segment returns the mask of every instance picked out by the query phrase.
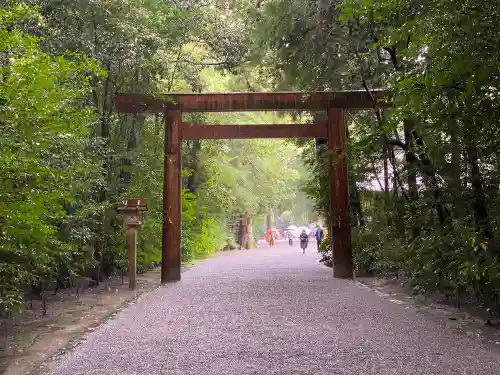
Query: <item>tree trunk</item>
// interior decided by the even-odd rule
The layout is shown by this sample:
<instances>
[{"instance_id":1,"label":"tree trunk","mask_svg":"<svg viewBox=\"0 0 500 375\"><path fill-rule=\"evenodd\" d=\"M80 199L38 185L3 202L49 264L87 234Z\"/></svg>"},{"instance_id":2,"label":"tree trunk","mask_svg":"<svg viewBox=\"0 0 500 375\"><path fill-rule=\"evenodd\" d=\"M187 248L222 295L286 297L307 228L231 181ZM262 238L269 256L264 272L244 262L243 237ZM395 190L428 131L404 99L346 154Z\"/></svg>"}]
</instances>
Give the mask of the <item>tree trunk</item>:
<instances>
[{"instance_id":1,"label":"tree trunk","mask_svg":"<svg viewBox=\"0 0 500 375\"><path fill-rule=\"evenodd\" d=\"M187 177L187 187L188 191L194 194L196 193L199 180L200 170L200 160L199 162L201 147L201 140L190 141L189 159L189 163L186 167L191 170L191 174Z\"/></svg>"},{"instance_id":2,"label":"tree trunk","mask_svg":"<svg viewBox=\"0 0 500 375\"><path fill-rule=\"evenodd\" d=\"M128 154L121 162L125 168L121 168L120 175L123 185L122 189L124 193L126 190L126 185L130 184L132 178L132 174L130 170L133 164L131 155L138 146L139 143L140 129L145 121L145 117L137 114L133 116L130 130L127 143L127 152Z\"/></svg>"},{"instance_id":3,"label":"tree trunk","mask_svg":"<svg viewBox=\"0 0 500 375\"><path fill-rule=\"evenodd\" d=\"M446 227L450 222L450 216L444 205L441 188L439 187L438 176L437 172L434 168L430 159L425 151L425 145L422 137L414 127L412 132L412 136L416 146L419 149L418 154L421 164L420 169L427 185L432 192L433 200L433 204L436 210L441 229L446 232Z\"/></svg>"},{"instance_id":4,"label":"tree trunk","mask_svg":"<svg viewBox=\"0 0 500 375\"><path fill-rule=\"evenodd\" d=\"M407 149L405 153L405 160L407 164L408 178L407 176L409 203L409 208L412 218L412 236L415 240L420 234L420 228L416 206L418 197L417 182L417 172L416 160L414 152L414 139L412 134L414 127L413 121L409 120L404 120L404 136Z\"/></svg>"},{"instance_id":5,"label":"tree trunk","mask_svg":"<svg viewBox=\"0 0 500 375\"><path fill-rule=\"evenodd\" d=\"M349 183L349 191L350 209L353 220L351 221L352 225L356 227L360 227L364 226L364 219L359 191L355 179L355 177L351 172L348 177Z\"/></svg>"},{"instance_id":6,"label":"tree trunk","mask_svg":"<svg viewBox=\"0 0 500 375\"><path fill-rule=\"evenodd\" d=\"M111 80L111 64L108 60L103 67L109 72L104 84L102 100L99 101L99 97L96 91L94 89L94 99L96 107L100 109L101 125L101 136L105 141L105 147L107 148L109 144L110 132L110 126L107 115L108 109L108 104L109 88ZM94 246L94 259L96 263L92 277L98 286L102 278L101 271L101 265L105 248L105 237L106 215L104 211L100 218L100 220L96 234L96 240ZM107 199L107 189L105 185L100 189L98 201L102 203ZM105 180L109 183L110 170L110 165L108 160L104 160L104 168ZM99 107L99 102L101 102L103 106Z\"/></svg>"},{"instance_id":7,"label":"tree trunk","mask_svg":"<svg viewBox=\"0 0 500 375\"><path fill-rule=\"evenodd\" d=\"M272 219L274 219L273 215L272 210L269 210L266 216L266 224L267 228L271 228L273 226L274 220Z\"/></svg>"},{"instance_id":8,"label":"tree trunk","mask_svg":"<svg viewBox=\"0 0 500 375\"><path fill-rule=\"evenodd\" d=\"M478 150L471 133L464 139L467 139L467 154L470 171L470 179L472 187L474 213L476 224L476 229L479 234L488 240L492 240L492 231L486 204L486 199L483 187L483 183L478 161Z\"/></svg>"},{"instance_id":9,"label":"tree trunk","mask_svg":"<svg viewBox=\"0 0 500 375\"><path fill-rule=\"evenodd\" d=\"M454 119L453 112L448 115L450 137L451 159L450 172L449 172L453 211L455 217L463 217L465 215L462 196L462 178L461 174L462 170L462 154L461 156L462 149L460 141L460 133L459 124Z\"/></svg>"},{"instance_id":10,"label":"tree trunk","mask_svg":"<svg viewBox=\"0 0 500 375\"><path fill-rule=\"evenodd\" d=\"M355 175L351 171L348 175L349 189L349 193L350 209L352 218L351 222L354 227L360 227L364 226L364 218L362 210L361 200L358 187L357 187ZM347 125L346 134L347 138L347 142L349 141L350 133ZM349 167L348 172L353 169Z\"/></svg>"},{"instance_id":11,"label":"tree trunk","mask_svg":"<svg viewBox=\"0 0 500 375\"><path fill-rule=\"evenodd\" d=\"M245 240L244 242L245 236L245 232L244 217L242 216L240 216L239 221L238 231L237 242L240 247L240 249L243 249L245 244Z\"/></svg>"},{"instance_id":12,"label":"tree trunk","mask_svg":"<svg viewBox=\"0 0 500 375\"><path fill-rule=\"evenodd\" d=\"M384 184L384 193L387 203L389 200L389 189L390 191L389 185L389 181L388 160L388 148L386 143L384 139L383 152L383 164Z\"/></svg>"},{"instance_id":13,"label":"tree trunk","mask_svg":"<svg viewBox=\"0 0 500 375\"><path fill-rule=\"evenodd\" d=\"M249 244L248 243L250 249L251 248L255 247L254 239L253 234L253 222L251 217L247 217L247 225Z\"/></svg>"}]
</instances>

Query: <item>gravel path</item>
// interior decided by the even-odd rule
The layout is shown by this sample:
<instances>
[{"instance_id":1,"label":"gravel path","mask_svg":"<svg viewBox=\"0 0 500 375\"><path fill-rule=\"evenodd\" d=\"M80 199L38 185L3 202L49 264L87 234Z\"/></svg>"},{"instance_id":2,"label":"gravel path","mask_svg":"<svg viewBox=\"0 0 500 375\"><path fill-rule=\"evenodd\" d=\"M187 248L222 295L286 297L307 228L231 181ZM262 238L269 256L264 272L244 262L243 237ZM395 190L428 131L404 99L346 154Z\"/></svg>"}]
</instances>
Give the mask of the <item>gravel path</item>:
<instances>
[{"instance_id":1,"label":"gravel path","mask_svg":"<svg viewBox=\"0 0 500 375\"><path fill-rule=\"evenodd\" d=\"M84 342L59 360L51 375L110 374L227 375L266 374L467 374L500 375L500 349L454 329L446 328L446 321L417 312L413 307L396 304L350 281L332 279L331 270L317 263L319 258L313 245L304 256L299 249L280 244L276 248L224 253L187 271L181 282L165 286L145 296L90 334Z\"/></svg>"}]
</instances>

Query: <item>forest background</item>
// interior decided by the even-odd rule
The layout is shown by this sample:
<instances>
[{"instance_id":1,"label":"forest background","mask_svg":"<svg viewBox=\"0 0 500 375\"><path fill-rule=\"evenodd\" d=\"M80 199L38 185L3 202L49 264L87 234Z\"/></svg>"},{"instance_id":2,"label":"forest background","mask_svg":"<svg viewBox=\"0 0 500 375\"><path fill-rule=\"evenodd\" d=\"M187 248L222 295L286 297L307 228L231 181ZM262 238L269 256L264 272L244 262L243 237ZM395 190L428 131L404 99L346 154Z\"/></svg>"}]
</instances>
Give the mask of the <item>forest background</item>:
<instances>
[{"instance_id":1,"label":"forest background","mask_svg":"<svg viewBox=\"0 0 500 375\"><path fill-rule=\"evenodd\" d=\"M104 0L84 1L54 0L0 1L0 130L0 306L8 315L22 309L27 291L49 288L63 278L85 277L96 283L125 265L124 227L116 209L125 197L149 198L150 207L140 234L138 266L144 270L160 260L163 133L162 117L123 116L114 111L113 98L118 91L148 94L175 92L372 89L387 88L394 92L394 109L347 113L350 204L357 273L398 271L410 279L415 292L440 292L458 299L465 294L479 303L497 308L500 291L500 266L498 241L499 211L499 90L498 7L495 1L333 0L226 0ZM192 141L183 143L183 260L192 260L235 245L235 219L248 212L257 238L266 226L294 221L299 225L328 215L326 153L321 150L322 141ZM278 123L321 119L322 113L245 113L227 114L191 114L187 120L196 123Z\"/></svg>"}]
</instances>

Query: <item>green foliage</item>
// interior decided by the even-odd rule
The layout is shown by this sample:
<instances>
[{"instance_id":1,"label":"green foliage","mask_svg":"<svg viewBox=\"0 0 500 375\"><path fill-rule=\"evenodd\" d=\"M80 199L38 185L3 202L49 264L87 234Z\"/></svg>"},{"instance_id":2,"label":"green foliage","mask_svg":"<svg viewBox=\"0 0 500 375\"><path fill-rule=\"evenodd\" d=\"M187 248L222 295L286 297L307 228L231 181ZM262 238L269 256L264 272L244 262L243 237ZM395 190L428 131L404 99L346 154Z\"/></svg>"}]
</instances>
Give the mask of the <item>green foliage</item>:
<instances>
[{"instance_id":1,"label":"green foliage","mask_svg":"<svg viewBox=\"0 0 500 375\"><path fill-rule=\"evenodd\" d=\"M0 8L0 49L6 56L1 72L3 81L0 90L1 109L0 114L0 128L2 135L0 142L0 218L2 229L0 236L0 307L6 311L15 311L21 307L24 284L45 282L55 277L56 271L61 264L67 267L67 271L78 272L93 260L88 258L89 244L87 212L92 203L80 206L81 197L92 194L92 186L100 181L100 168L96 163L97 156L88 151L97 140L89 137L95 118L93 110L84 106L85 97L90 91L89 74L102 74L96 61L79 56L50 56L40 51L38 39L27 34L17 27L18 23L30 18L37 21L38 15L34 9L23 6L16 6L9 9ZM79 221L79 228L72 226Z\"/></svg>"}]
</instances>

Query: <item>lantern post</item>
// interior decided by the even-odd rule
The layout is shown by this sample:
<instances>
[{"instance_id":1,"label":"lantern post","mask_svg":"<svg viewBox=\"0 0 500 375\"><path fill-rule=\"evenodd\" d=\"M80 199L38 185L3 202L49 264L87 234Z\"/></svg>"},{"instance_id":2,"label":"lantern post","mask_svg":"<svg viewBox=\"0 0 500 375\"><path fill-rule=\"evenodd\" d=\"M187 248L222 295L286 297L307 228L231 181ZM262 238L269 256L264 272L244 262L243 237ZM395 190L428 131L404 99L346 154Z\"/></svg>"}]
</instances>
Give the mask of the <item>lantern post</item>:
<instances>
[{"instance_id":1,"label":"lantern post","mask_svg":"<svg viewBox=\"0 0 500 375\"><path fill-rule=\"evenodd\" d=\"M123 202L123 206L117 209L122 213L126 227L126 232L128 251L128 271L129 287L132 291L136 289L137 247L137 234L138 230L142 224L140 215L148 209L148 201L145 199L128 199Z\"/></svg>"}]
</instances>

